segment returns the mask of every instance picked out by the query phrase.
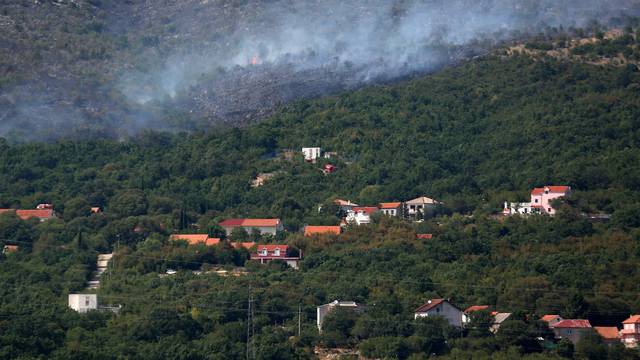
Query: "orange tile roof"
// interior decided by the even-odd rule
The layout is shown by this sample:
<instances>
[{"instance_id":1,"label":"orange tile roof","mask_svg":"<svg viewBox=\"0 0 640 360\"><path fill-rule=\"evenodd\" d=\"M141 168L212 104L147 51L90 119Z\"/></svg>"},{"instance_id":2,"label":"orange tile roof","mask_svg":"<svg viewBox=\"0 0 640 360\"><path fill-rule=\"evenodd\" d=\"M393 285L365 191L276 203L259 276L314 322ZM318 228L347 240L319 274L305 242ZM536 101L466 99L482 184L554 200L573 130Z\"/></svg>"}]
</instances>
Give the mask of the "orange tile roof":
<instances>
[{"instance_id":1,"label":"orange tile roof","mask_svg":"<svg viewBox=\"0 0 640 360\"><path fill-rule=\"evenodd\" d=\"M592 327L589 321L590 320L578 319L566 319L559 322L552 327L557 328L590 328Z\"/></svg>"},{"instance_id":2,"label":"orange tile roof","mask_svg":"<svg viewBox=\"0 0 640 360\"><path fill-rule=\"evenodd\" d=\"M284 251L288 250L288 245L270 244L266 244L268 245L258 245L257 247L258 251L265 250L269 251L273 251L277 249L281 249L279 250Z\"/></svg>"},{"instance_id":3,"label":"orange tile roof","mask_svg":"<svg viewBox=\"0 0 640 360\"><path fill-rule=\"evenodd\" d=\"M387 203L380 203L379 206L380 209L395 209L401 206L402 203L400 202L391 202Z\"/></svg>"},{"instance_id":4,"label":"orange tile roof","mask_svg":"<svg viewBox=\"0 0 640 360\"><path fill-rule=\"evenodd\" d=\"M341 232L342 228L339 226L306 226L304 230L304 235L307 236L315 235L320 234L334 234L339 235Z\"/></svg>"},{"instance_id":5,"label":"orange tile roof","mask_svg":"<svg viewBox=\"0 0 640 360\"><path fill-rule=\"evenodd\" d=\"M228 219L219 223L220 227L277 227L280 223L280 219Z\"/></svg>"},{"instance_id":6,"label":"orange tile roof","mask_svg":"<svg viewBox=\"0 0 640 360\"><path fill-rule=\"evenodd\" d=\"M487 305L474 305L472 306L471 306L464 311L465 313L469 313L477 311L487 310L490 307Z\"/></svg>"},{"instance_id":7,"label":"orange tile roof","mask_svg":"<svg viewBox=\"0 0 640 360\"><path fill-rule=\"evenodd\" d=\"M545 189L549 189L549 192L556 193L564 193L569 192L571 188L568 186L544 186L546 187L539 188L535 188L531 191L531 195L540 195L544 193Z\"/></svg>"},{"instance_id":8,"label":"orange tile roof","mask_svg":"<svg viewBox=\"0 0 640 360\"><path fill-rule=\"evenodd\" d=\"M632 315L632 316L624 321L623 320L623 324L636 324L640 323L640 315Z\"/></svg>"},{"instance_id":9,"label":"orange tile roof","mask_svg":"<svg viewBox=\"0 0 640 360\"><path fill-rule=\"evenodd\" d=\"M351 201L340 199L336 199L335 201L334 199L334 204L341 206L358 206L360 205L351 202Z\"/></svg>"},{"instance_id":10,"label":"orange tile roof","mask_svg":"<svg viewBox=\"0 0 640 360\"><path fill-rule=\"evenodd\" d=\"M604 339L609 340L615 340L619 339L619 331L617 327L601 327L598 326L594 327L595 331Z\"/></svg>"},{"instance_id":11,"label":"orange tile roof","mask_svg":"<svg viewBox=\"0 0 640 360\"><path fill-rule=\"evenodd\" d=\"M4 252L14 252L18 251L19 247L20 246L14 245L5 245L4 248Z\"/></svg>"},{"instance_id":12,"label":"orange tile roof","mask_svg":"<svg viewBox=\"0 0 640 360\"><path fill-rule=\"evenodd\" d=\"M417 313L426 312L437 306L445 301L444 299L431 299L426 303L422 305L417 309L414 311Z\"/></svg>"},{"instance_id":13,"label":"orange tile roof","mask_svg":"<svg viewBox=\"0 0 640 360\"><path fill-rule=\"evenodd\" d=\"M433 234L429 234L426 233L422 234L416 234L416 237L419 239L431 239L433 238Z\"/></svg>"},{"instance_id":14,"label":"orange tile roof","mask_svg":"<svg viewBox=\"0 0 640 360\"><path fill-rule=\"evenodd\" d=\"M173 241L183 240L188 242L190 245L194 245L203 244L207 246L213 246L218 244L222 240L219 238L211 238L206 234L174 234L170 236L170 240Z\"/></svg>"},{"instance_id":15,"label":"orange tile roof","mask_svg":"<svg viewBox=\"0 0 640 360\"><path fill-rule=\"evenodd\" d=\"M542 316L541 320L547 322L549 322L557 319L561 317L558 315L553 314L549 314L547 315Z\"/></svg>"},{"instance_id":16,"label":"orange tile roof","mask_svg":"<svg viewBox=\"0 0 640 360\"><path fill-rule=\"evenodd\" d=\"M0 214L8 212L15 212L17 216L23 220L27 220L31 218L50 219L54 217L54 210L50 209L23 210L9 209L0 209Z\"/></svg>"}]
</instances>

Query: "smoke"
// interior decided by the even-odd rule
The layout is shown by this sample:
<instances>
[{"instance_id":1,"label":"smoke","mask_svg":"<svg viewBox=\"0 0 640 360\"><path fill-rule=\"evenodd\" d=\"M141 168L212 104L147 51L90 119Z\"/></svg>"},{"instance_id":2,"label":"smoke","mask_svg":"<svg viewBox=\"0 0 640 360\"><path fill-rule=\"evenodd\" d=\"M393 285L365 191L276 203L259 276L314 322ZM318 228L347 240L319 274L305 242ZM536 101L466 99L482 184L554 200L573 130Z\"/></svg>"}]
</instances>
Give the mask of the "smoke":
<instances>
[{"instance_id":1,"label":"smoke","mask_svg":"<svg viewBox=\"0 0 640 360\"><path fill-rule=\"evenodd\" d=\"M101 66L116 75L94 85L81 77L65 81L82 83L84 87L75 89L80 100L71 100L66 92L73 85L49 84L37 87L41 92L34 96L33 86L22 84L20 90L24 96L7 94L15 90L0 89L0 106L4 98L7 111L0 107L0 135L28 138L56 138L76 134L85 137L92 133L108 137L124 137L147 128L169 130L189 129L222 122L237 123L266 115L276 106L296 99L319 96L378 82L384 82L430 71L486 52L498 42L541 31L548 27L583 27L595 19L603 23L622 14L632 15L640 13L639 0L380 0L183 0L172 2L150 2L143 0L133 0L125 2L116 1L104 9L107 35L128 37L131 47L109 55Z\"/></svg>"},{"instance_id":2,"label":"smoke","mask_svg":"<svg viewBox=\"0 0 640 360\"><path fill-rule=\"evenodd\" d=\"M515 32L539 31L548 26L581 27L594 18L601 20L628 10L633 1L622 1L502 0L474 1L470 0L390 1L351 0L347 1L282 1L259 2L245 21L242 17L233 26L235 31L227 34L209 50L188 44L189 51L175 50L158 69L144 73L127 73L120 84L120 90L134 103L141 104L174 99L198 84L208 83L202 90L216 91L216 81L222 81L229 72L235 72L236 76L251 72L256 81L246 85L260 92L260 75L273 76L274 69L295 73L323 69L329 69L341 74L340 87L347 88L382 79L391 79L416 72L428 71L455 58L452 49L460 50L481 40L493 42L508 39ZM302 82L315 80L300 78Z\"/></svg>"}]
</instances>

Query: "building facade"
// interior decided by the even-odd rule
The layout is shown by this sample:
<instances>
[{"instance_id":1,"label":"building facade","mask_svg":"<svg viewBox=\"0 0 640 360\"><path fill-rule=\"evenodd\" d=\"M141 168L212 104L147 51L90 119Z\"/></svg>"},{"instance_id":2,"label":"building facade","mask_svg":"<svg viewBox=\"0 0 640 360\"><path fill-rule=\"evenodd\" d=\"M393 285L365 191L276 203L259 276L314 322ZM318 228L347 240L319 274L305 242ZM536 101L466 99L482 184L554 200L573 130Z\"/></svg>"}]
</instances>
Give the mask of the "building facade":
<instances>
[{"instance_id":1,"label":"building facade","mask_svg":"<svg viewBox=\"0 0 640 360\"><path fill-rule=\"evenodd\" d=\"M444 299L432 299L415 310L414 317L416 319L423 317L429 317L440 316L444 318L453 326L458 327L462 327L463 313L461 310L454 306Z\"/></svg>"}]
</instances>

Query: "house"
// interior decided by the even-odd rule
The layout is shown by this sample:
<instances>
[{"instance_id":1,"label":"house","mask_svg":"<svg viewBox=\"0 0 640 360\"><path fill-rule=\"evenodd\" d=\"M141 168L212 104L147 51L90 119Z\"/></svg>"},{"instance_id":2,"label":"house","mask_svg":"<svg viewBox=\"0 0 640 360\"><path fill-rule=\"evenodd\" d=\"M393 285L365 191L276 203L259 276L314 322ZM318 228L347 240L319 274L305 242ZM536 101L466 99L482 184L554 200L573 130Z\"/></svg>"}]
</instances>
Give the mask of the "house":
<instances>
[{"instance_id":1,"label":"house","mask_svg":"<svg viewBox=\"0 0 640 360\"><path fill-rule=\"evenodd\" d=\"M353 209L347 212L346 222L350 223L354 223L358 226L371 223L371 215L378 211L378 207L354 207Z\"/></svg>"},{"instance_id":2,"label":"house","mask_svg":"<svg viewBox=\"0 0 640 360\"><path fill-rule=\"evenodd\" d=\"M557 212L550 204L553 200L570 195L572 189L568 186L546 186L542 188L534 188L531 193L531 211L534 213L539 213L553 215Z\"/></svg>"},{"instance_id":3,"label":"house","mask_svg":"<svg viewBox=\"0 0 640 360\"><path fill-rule=\"evenodd\" d=\"M402 214L402 203L400 202L390 202L388 203L380 203L378 207L381 213L388 216L401 216Z\"/></svg>"},{"instance_id":4,"label":"house","mask_svg":"<svg viewBox=\"0 0 640 360\"><path fill-rule=\"evenodd\" d=\"M433 238L433 234L425 233L421 233L423 234L416 234L416 238L419 239L426 240L431 239Z\"/></svg>"},{"instance_id":5,"label":"house","mask_svg":"<svg viewBox=\"0 0 640 360\"><path fill-rule=\"evenodd\" d=\"M431 299L414 311L414 320L423 317L427 317L440 316L444 318L453 326L462 327L463 312L456 307L449 303L449 301L444 299Z\"/></svg>"},{"instance_id":6,"label":"house","mask_svg":"<svg viewBox=\"0 0 640 360\"><path fill-rule=\"evenodd\" d=\"M545 315L541 317L541 320L547 323L550 328L551 328L556 324L561 321L564 320L561 316L554 314L548 314L550 315Z\"/></svg>"},{"instance_id":7,"label":"house","mask_svg":"<svg viewBox=\"0 0 640 360\"><path fill-rule=\"evenodd\" d=\"M276 236L277 232L284 230L284 228L280 219L229 219L219 223L219 226L225 229L227 236L231 235L232 231L237 228L242 228L250 234L256 228L260 233L262 235L267 234Z\"/></svg>"},{"instance_id":8,"label":"house","mask_svg":"<svg viewBox=\"0 0 640 360\"><path fill-rule=\"evenodd\" d=\"M588 320L580 319L565 319L553 325L552 329L554 332L556 338L561 339L565 338L570 340L572 343L576 344L583 336L589 332L593 331L593 328Z\"/></svg>"},{"instance_id":9,"label":"house","mask_svg":"<svg viewBox=\"0 0 640 360\"><path fill-rule=\"evenodd\" d=\"M308 162L316 162L318 158L320 158L322 154L322 148L318 147L304 147L303 146L302 151L304 158L304 160Z\"/></svg>"},{"instance_id":10,"label":"house","mask_svg":"<svg viewBox=\"0 0 640 360\"><path fill-rule=\"evenodd\" d=\"M620 337L620 333L617 327L603 327L595 326L594 329L601 337L604 343L610 346L620 342L621 341Z\"/></svg>"},{"instance_id":11,"label":"house","mask_svg":"<svg viewBox=\"0 0 640 360\"><path fill-rule=\"evenodd\" d=\"M304 229L304 235L307 236L320 235L325 234L329 234L340 235L343 229L339 226L306 226Z\"/></svg>"},{"instance_id":12,"label":"house","mask_svg":"<svg viewBox=\"0 0 640 360\"><path fill-rule=\"evenodd\" d=\"M359 205L351 202L352 201L340 199L336 199L335 201L334 199L334 204L338 205L342 211L346 213L350 211L355 207L359 207Z\"/></svg>"},{"instance_id":13,"label":"house","mask_svg":"<svg viewBox=\"0 0 640 360\"><path fill-rule=\"evenodd\" d=\"M440 202L430 198L424 196L405 202L406 212L408 216L413 218L420 219L429 211L434 209Z\"/></svg>"},{"instance_id":14,"label":"house","mask_svg":"<svg viewBox=\"0 0 640 360\"><path fill-rule=\"evenodd\" d=\"M287 245L275 244L271 244L269 245L257 245L256 252L251 254L251 260L260 261L261 264L265 264L275 260L283 261L293 268L298 270L298 264L302 257L301 251L298 255L293 255L293 249Z\"/></svg>"},{"instance_id":15,"label":"house","mask_svg":"<svg viewBox=\"0 0 640 360\"><path fill-rule=\"evenodd\" d=\"M15 253L16 252L20 249L19 248L17 245L4 245L3 250L3 254Z\"/></svg>"},{"instance_id":16,"label":"house","mask_svg":"<svg viewBox=\"0 0 640 360\"><path fill-rule=\"evenodd\" d=\"M42 204L38 204L36 207L37 210L52 210L54 209L53 204L47 203L40 203Z\"/></svg>"},{"instance_id":17,"label":"house","mask_svg":"<svg viewBox=\"0 0 640 360\"><path fill-rule=\"evenodd\" d=\"M473 305L464 310L462 320L465 325L471 321L471 314L474 312L481 311L485 311L489 309L489 305Z\"/></svg>"},{"instance_id":18,"label":"house","mask_svg":"<svg viewBox=\"0 0 640 360\"><path fill-rule=\"evenodd\" d=\"M632 315L622 323L624 328L621 331L621 339L626 348L638 348L640 341L640 315Z\"/></svg>"},{"instance_id":19,"label":"house","mask_svg":"<svg viewBox=\"0 0 640 360\"><path fill-rule=\"evenodd\" d=\"M336 171L337 171L337 167L335 165L331 164L325 164L322 171L326 175L333 173Z\"/></svg>"},{"instance_id":20,"label":"house","mask_svg":"<svg viewBox=\"0 0 640 360\"><path fill-rule=\"evenodd\" d=\"M352 301L341 301L335 300L335 301L317 307L317 325L319 332L322 332L322 325L326 316L334 309L338 307L352 309L356 311L363 311L364 307Z\"/></svg>"},{"instance_id":21,"label":"house","mask_svg":"<svg viewBox=\"0 0 640 360\"><path fill-rule=\"evenodd\" d=\"M17 216L23 220L28 220L34 218L38 218L41 222L52 219L56 217L55 213L53 209L45 209L27 210L5 209L0 209L0 214L10 212L14 212Z\"/></svg>"},{"instance_id":22,"label":"house","mask_svg":"<svg viewBox=\"0 0 640 360\"><path fill-rule=\"evenodd\" d=\"M213 246L219 244L221 240L220 238L212 238L207 234L172 234L169 239L172 241L180 241L178 240L186 241L190 245L200 245Z\"/></svg>"},{"instance_id":23,"label":"house","mask_svg":"<svg viewBox=\"0 0 640 360\"><path fill-rule=\"evenodd\" d=\"M91 207L90 210L91 213L94 214L101 213L102 211L100 207Z\"/></svg>"},{"instance_id":24,"label":"house","mask_svg":"<svg viewBox=\"0 0 640 360\"><path fill-rule=\"evenodd\" d=\"M85 313L89 311L98 309L98 305L97 294L68 294L68 306L72 309L79 313Z\"/></svg>"},{"instance_id":25,"label":"house","mask_svg":"<svg viewBox=\"0 0 640 360\"><path fill-rule=\"evenodd\" d=\"M503 322L507 320L511 315L511 313L507 313L493 312L492 314L494 318L493 324L490 326L489 331L494 334L496 334L499 330L499 329Z\"/></svg>"},{"instance_id":26,"label":"house","mask_svg":"<svg viewBox=\"0 0 640 360\"><path fill-rule=\"evenodd\" d=\"M568 186L546 186L541 188L534 188L531 192L530 203L504 203L503 214L506 216L518 214L524 215L529 214L541 214L554 215L557 210L552 207L551 202L556 199L568 196L571 194L571 188Z\"/></svg>"}]
</instances>

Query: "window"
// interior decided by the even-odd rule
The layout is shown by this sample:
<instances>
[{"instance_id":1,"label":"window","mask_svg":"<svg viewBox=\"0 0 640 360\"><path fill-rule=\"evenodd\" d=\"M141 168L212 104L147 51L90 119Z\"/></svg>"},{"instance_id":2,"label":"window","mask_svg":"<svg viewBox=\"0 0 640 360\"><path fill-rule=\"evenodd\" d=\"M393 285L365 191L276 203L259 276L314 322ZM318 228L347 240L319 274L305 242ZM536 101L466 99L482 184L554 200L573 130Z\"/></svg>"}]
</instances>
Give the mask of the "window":
<instances>
[{"instance_id":1,"label":"window","mask_svg":"<svg viewBox=\"0 0 640 360\"><path fill-rule=\"evenodd\" d=\"M548 212L551 212L553 210L550 208L548 208Z\"/></svg>"},{"instance_id":2,"label":"window","mask_svg":"<svg viewBox=\"0 0 640 360\"><path fill-rule=\"evenodd\" d=\"M277 247L274 251L274 256L280 256L280 249L278 248Z\"/></svg>"},{"instance_id":3,"label":"window","mask_svg":"<svg viewBox=\"0 0 640 360\"><path fill-rule=\"evenodd\" d=\"M538 203L538 199L535 199L535 203Z\"/></svg>"},{"instance_id":4,"label":"window","mask_svg":"<svg viewBox=\"0 0 640 360\"><path fill-rule=\"evenodd\" d=\"M547 190L546 189L544 193L546 194L549 194L549 191Z\"/></svg>"},{"instance_id":5,"label":"window","mask_svg":"<svg viewBox=\"0 0 640 360\"><path fill-rule=\"evenodd\" d=\"M437 308L436 311L438 314L440 312L440 308Z\"/></svg>"},{"instance_id":6,"label":"window","mask_svg":"<svg viewBox=\"0 0 640 360\"><path fill-rule=\"evenodd\" d=\"M85 306L86 306L88 307L90 303L90 301L89 297L85 297Z\"/></svg>"},{"instance_id":7,"label":"window","mask_svg":"<svg viewBox=\"0 0 640 360\"><path fill-rule=\"evenodd\" d=\"M260 255L265 256L267 256L267 249L265 249L267 248L263 249L260 251Z\"/></svg>"}]
</instances>

